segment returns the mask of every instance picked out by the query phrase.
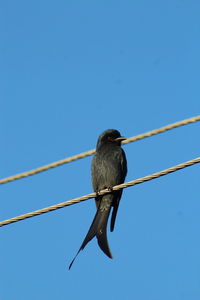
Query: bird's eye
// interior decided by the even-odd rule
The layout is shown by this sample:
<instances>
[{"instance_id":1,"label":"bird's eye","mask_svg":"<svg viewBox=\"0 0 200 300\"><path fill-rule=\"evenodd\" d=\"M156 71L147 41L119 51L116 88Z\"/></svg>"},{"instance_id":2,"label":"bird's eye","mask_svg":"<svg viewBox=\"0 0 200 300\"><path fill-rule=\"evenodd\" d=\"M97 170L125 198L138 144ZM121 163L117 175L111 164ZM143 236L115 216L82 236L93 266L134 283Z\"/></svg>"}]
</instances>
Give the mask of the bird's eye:
<instances>
[{"instance_id":1,"label":"bird's eye","mask_svg":"<svg viewBox=\"0 0 200 300\"><path fill-rule=\"evenodd\" d=\"M114 139L110 136L108 136L107 139L108 141L112 141Z\"/></svg>"}]
</instances>

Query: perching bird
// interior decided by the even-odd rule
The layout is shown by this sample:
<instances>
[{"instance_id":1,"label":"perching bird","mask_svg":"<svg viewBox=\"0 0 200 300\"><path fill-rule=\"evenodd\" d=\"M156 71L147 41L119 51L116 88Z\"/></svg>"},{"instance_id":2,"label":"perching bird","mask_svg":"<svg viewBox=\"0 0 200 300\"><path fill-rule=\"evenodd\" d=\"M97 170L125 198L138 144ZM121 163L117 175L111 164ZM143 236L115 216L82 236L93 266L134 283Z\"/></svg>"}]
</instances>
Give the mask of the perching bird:
<instances>
[{"instance_id":1,"label":"perching bird","mask_svg":"<svg viewBox=\"0 0 200 300\"><path fill-rule=\"evenodd\" d=\"M107 237L107 224L109 215L112 207L112 213L110 227L111 233L114 229L115 221L120 200L122 194L122 190L112 191L112 187L119 184L123 183L125 179L127 172L127 165L125 153L121 147L121 141L126 139L122 137L119 131L112 129L110 129L103 132L99 137L97 142L96 153L93 159L91 168L92 176L92 182L94 191L98 193L100 190L108 188L111 192L102 196L98 196L95 198L97 210L95 216L87 234L81 246L76 255L69 266L69 270L70 269L75 259L81 250L83 250L87 243L91 240L96 236L99 245L102 251L110 258L113 258L108 244Z\"/></svg>"}]
</instances>

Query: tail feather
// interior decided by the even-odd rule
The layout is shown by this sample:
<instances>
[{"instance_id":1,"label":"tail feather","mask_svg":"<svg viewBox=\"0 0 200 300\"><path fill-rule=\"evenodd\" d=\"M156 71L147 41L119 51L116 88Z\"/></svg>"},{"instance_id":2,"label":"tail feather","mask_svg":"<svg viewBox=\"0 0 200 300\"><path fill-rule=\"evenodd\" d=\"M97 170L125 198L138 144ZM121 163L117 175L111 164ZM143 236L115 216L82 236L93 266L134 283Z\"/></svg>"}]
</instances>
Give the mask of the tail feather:
<instances>
[{"instance_id":1,"label":"tail feather","mask_svg":"<svg viewBox=\"0 0 200 300\"><path fill-rule=\"evenodd\" d=\"M113 209L111 218L110 227L110 231L113 232L114 230L116 218L118 210L118 208L121 196L122 196L122 190L118 191L116 191L114 195L113 204Z\"/></svg>"},{"instance_id":2,"label":"tail feather","mask_svg":"<svg viewBox=\"0 0 200 300\"><path fill-rule=\"evenodd\" d=\"M109 258L113 258L111 251L109 247L108 241L107 238L106 227L101 234L97 233L96 237L97 235L98 244L101 249Z\"/></svg>"},{"instance_id":3,"label":"tail feather","mask_svg":"<svg viewBox=\"0 0 200 300\"><path fill-rule=\"evenodd\" d=\"M117 214L119 204L119 200L117 204L115 204L115 207L114 205L111 218L110 227L110 231L113 232L114 230L115 222Z\"/></svg>"},{"instance_id":4,"label":"tail feather","mask_svg":"<svg viewBox=\"0 0 200 300\"><path fill-rule=\"evenodd\" d=\"M76 255L72 261L69 266L70 270L76 258L80 251L84 249L88 242L92 240L96 235L98 242L98 243L102 251L110 258L112 258L112 254L109 247L107 237L107 224L110 211L111 207L111 202L109 198L104 196L102 199L100 204L98 208L92 223L86 236L83 242Z\"/></svg>"},{"instance_id":5,"label":"tail feather","mask_svg":"<svg viewBox=\"0 0 200 300\"><path fill-rule=\"evenodd\" d=\"M109 205L109 207L104 208L104 207L99 209L99 220L96 235L98 242L98 244L102 251L110 258L112 258L112 254L110 250L107 238L107 228L108 218L110 213L111 207L111 205Z\"/></svg>"}]
</instances>

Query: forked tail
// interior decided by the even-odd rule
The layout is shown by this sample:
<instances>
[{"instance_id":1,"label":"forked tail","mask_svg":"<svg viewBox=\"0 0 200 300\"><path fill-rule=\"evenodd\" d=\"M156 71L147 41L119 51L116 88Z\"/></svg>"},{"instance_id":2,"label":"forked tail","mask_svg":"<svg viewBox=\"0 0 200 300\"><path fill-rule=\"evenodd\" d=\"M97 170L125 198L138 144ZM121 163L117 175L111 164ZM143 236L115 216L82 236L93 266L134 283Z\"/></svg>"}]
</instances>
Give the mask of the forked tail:
<instances>
[{"instance_id":1,"label":"forked tail","mask_svg":"<svg viewBox=\"0 0 200 300\"><path fill-rule=\"evenodd\" d=\"M76 255L72 261L69 266L69 270L72 266L72 265L80 251L84 249L88 242L91 241L96 235L98 242L98 244L102 251L110 258L112 258L112 254L109 247L107 237L107 226L108 218L110 213L111 205L111 198L109 194L103 196L92 223L86 236L83 242Z\"/></svg>"}]
</instances>

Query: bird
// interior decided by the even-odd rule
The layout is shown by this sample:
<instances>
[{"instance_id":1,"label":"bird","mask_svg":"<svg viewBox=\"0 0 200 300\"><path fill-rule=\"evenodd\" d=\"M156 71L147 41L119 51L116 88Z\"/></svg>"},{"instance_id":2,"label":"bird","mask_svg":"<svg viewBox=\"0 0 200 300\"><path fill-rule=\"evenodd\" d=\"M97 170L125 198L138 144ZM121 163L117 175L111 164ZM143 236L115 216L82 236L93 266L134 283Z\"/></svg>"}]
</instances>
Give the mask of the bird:
<instances>
[{"instance_id":1,"label":"bird","mask_svg":"<svg viewBox=\"0 0 200 300\"><path fill-rule=\"evenodd\" d=\"M114 231L115 223L119 204L123 190L112 191L112 187L119 184L123 183L127 174L127 162L125 153L121 146L121 142L127 138L122 136L118 130L114 129L107 129L98 137L96 148L96 153L93 158L91 166L91 173L93 189L96 194L95 200L96 204L96 213L92 223L86 236L77 253L68 268L71 269L73 263L80 251L84 249L87 244L96 236L98 244L101 249L109 258L113 258L107 239L107 228L108 218L112 209L112 213L110 225L110 232ZM98 195L98 192L104 189L109 189L111 192L103 195Z\"/></svg>"}]
</instances>

